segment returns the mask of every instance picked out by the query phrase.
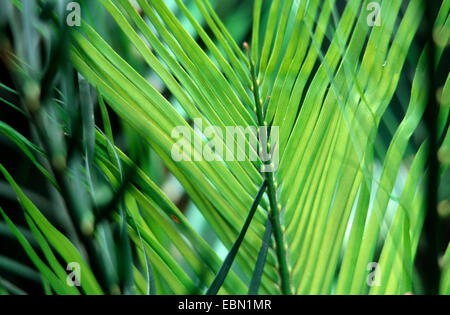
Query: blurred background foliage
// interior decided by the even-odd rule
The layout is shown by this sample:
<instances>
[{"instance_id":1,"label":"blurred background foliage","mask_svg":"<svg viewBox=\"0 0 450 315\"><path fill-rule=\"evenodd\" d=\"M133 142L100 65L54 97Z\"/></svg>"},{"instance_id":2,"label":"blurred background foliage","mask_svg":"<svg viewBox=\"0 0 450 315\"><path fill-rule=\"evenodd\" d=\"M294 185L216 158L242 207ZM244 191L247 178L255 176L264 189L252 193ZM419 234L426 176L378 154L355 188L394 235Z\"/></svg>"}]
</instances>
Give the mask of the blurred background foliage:
<instances>
[{"instance_id":1,"label":"blurred background foliage","mask_svg":"<svg viewBox=\"0 0 450 315\"><path fill-rule=\"evenodd\" d=\"M56 277L63 281L68 257L77 257L70 249L65 256L56 245L68 246L56 231L50 239L51 249L39 235L46 223L27 202L28 198L52 225L73 243L92 270L92 275L83 275L82 279L96 278L80 293L123 293L128 294L165 293L203 293L226 255L235 235L225 244L221 241L216 227L210 225L177 179L137 130L110 109L108 101L75 70L68 56L71 42L70 29L65 25L66 1L34 0L0 2L0 70L1 75L0 100L0 161L3 175L0 180L0 205L6 215L0 218L0 292L13 294L32 293L77 293L71 289L50 283L44 267L38 268L11 227L11 220L40 259L48 261ZM411 288L415 293L437 293L435 277L444 277L439 269L433 276L429 263L432 254L441 257L440 270L449 263L443 256L450 237L450 174L447 167L435 182L437 215L426 228L438 239L430 241L425 232L418 245ZM374 144L373 177L379 177L390 144L406 113L421 52L429 38L426 19L424 19L407 54L394 95L382 116ZM81 0L83 17L119 55L167 99L188 123L192 121L164 83L147 64L144 59L99 1ZM208 0L236 43L251 42L254 0ZM407 147L397 181L392 194L399 197L413 159L428 135L427 121L425 117L415 129ZM251 268L242 263L233 265L231 280L227 280L222 293L246 293ZM201 48L211 54L190 21L173 0L163 1ZM449 50L445 47L434 75L435 87L441 87L447 81ZM214 34L194 0L184 0L184 4L212 39ZM335 24L329 23L320 51L326 53L335 33ZM270 10L270 1L263 1L260 30L263 36ZM395 199L389 201L385 222L392 222L399 202ZM270 282L261 284L260 293L277 294L280 289ZM347 1L333 1L337 20L342 17ZM379 258L389 228L384 225L375 255ZM271 268L263 278L274 278L275 255L271 251L267 260ZM186 232L193 238L186 241L186 235L173 235L181 225L192 227L195 232ZM440 151L439 162L448 166L450 152L448 147ZM431 1L430 14L435 17L441 6L440 1ZM448 107L448 95L441 90L437 101ZM310 72L317 73L322 61L318 58ZM399 10L402 17L410 1L403 1ZM201 238L203 243L193 250L192 242ZM444 123L443 134L448 132L448 117ZM159 248L148 246L156 238ZM209 266L202 265L206 256L210 259ZM7 177L10 173L18 187ZM17 202L22 191L26 196ZM310 86L312 75L305 84ZM134 186L134 181L140 182L141 186ZM150 211L142 210L144 203ZM136 228L144 225L143 220L148 228ZM173 276L167 276L170 268ZM448 29L448 16L445 24Z\"/></svg>"},{"instance_id":2,"label":"blurred background foliage","mask_svg":"<svg viewBox=\"0 0 450 315\"><path fill-rule=\"evenodd\" d=\"M71 138L66 128L83 128L80 115L80 102L84 101L81 90L81 79L68 61L68 31L60 21L55 26L55 12L65 18L67 1L2 1L0 8L1 71L2 75L0 94L1 101L0 114L2 127L10 127L36 143L41 143L35 127L23 108L24 95L5 87L29 90L26 82L31 81L30 85L36 84L48 71L56 71L50 81L41 84L51 84L51 98L49 107L65 104L63 109L50 108L45 119L49 119L48 141L55 150L71 145L82 151L82 143L70 143L79 141L80 129ZM149 146L142 142L141 137L113 112L109 110L108 114L114 134L114 143L129 156L139 156L139 166L163 191L222 258L228 252L200 214L182 187ZM0 137L2 156L0 162L11 173L24 192L30 199L54 225L72 240L77 240L77 232L60 194L17 144L3 128ZM10 293L44 293L42 279L13 233L4 220L0 220L0 287ZM159 78L147 67L141 55L137 52L117 25L98 1L76 1L82 5L83 18L92 24L112 47L162 93L170 98L170 94ZM220 1L211 2L234 38L240 42L249 36L253 6L251 1ZM24 234L32 246L39 247L26 222L15 192L9 183L2 179L0 183L1 206ZM95 89L85 86L84 94L88 94L97 124L102 125L102 115ZM113 190L102 183L99 178L96 197L101 202L112 198ZM193 1L186 1L187 5L201 24L206 24ZM185 17L181 22L195 39L198 35ZM89 199L90 191L84 186L74 198ZM51 169L47 157L37 155L37 163L41 163ZM173 1L168 1L168 5L181 17L181 13ZM157 225L153 225L155 234L162 228ZM117 288L107 288L112 293L118 293ZM13 63L19 64L19 74ZM75 163L81 165L82 161L78 159ZM178 255L173 248L173 255Z\"/></svg>"}]
</instances>

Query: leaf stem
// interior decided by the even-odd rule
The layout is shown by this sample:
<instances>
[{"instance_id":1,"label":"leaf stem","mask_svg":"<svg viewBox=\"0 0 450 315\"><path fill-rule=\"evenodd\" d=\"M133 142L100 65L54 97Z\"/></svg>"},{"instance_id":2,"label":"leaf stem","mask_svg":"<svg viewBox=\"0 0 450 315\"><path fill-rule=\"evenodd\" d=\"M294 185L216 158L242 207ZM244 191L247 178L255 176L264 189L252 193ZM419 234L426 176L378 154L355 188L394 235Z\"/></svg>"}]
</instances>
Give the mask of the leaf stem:
<instances>
[{"instance_id":1,"label":"leaf stem","mask_svg":"<svg viewBox=\"0 0 450 315\"><path fill-rule=\"evenodd\" d=\"M264 172L264 175L267 182L267 191L270 205L269 218L272 225L275 242L277 259L278 261L278 269L281 281L281 290L282 294L289 295L291 294L290 279L290 275L287 263L286 252L286 248L283 236L280 219L280 209L277 200L277 194L276 192L274 172L270 171L271 172ZM249 45L244 42L244 48L246 49L249 59L251 76L252 78L253 92L255 103L257 120L259 126L267 126L267 124L264 120L262 105L262 101L260 100L259 89L255 65L250 53ZM259 141L260 145L265 142Z\"/></svg>"}]
</instances>

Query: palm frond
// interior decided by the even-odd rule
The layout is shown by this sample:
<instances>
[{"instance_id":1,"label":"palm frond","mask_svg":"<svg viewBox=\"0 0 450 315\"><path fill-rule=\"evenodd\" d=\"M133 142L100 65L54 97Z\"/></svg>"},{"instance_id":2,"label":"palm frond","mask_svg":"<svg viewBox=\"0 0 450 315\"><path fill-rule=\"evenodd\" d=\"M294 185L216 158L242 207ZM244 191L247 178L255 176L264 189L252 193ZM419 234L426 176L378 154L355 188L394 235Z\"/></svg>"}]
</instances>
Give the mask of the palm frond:
<instances>
[{"instance_id":1,"label":"palm frond","mask_svg":"<svg viewBox=\"0 0 450 315\"><path fill-rule=\"evenodd\" d=\"M43 261L2 209L2 215L33 262L55 293L79 294L78 289L63 287L65 272L54 253L58 253L66 262L83 262L83 294L116 292L118 285L122 293L169 294L203 293L214 282L214 293L235 294L252 293L275 294L403 294L415 291L415 263L427 213L433 210L427 204L431 154L435 154L439 160L437 184L445 177L449 164L448 101L450 81L447 71L441 91L435 135L426 130L427 108L431 93L435 93L429 77L444 58L450 35L448 28L450 0L443 0L432 24L426 20L424 2L419 0L380 2L379 25L369 24L368 0L331 1L255 0L252 13L253 20L247 56L209 0L175 1L151 0L100 0L97 4L137 56L141 66L131 63L95 21L85 18L80 27L70 30L69 61L84 79L79 82L83 163L69 165L70 177L84 189L73 196L89 195L88 210L79 214L78 223L95 222L83 243L93 239L101 249L101 260L110 266L103 274L107 285L95 278L99 271L87 264L74 243L56 229L24 194L8 171L0 163L0 169L19 197L28 225L47 261ZM222 260L208 241L143 168L138 159L115 145L109 109L123 121L142 146L149 146L181 185L213 233L231 253L221 274ZM4 122L0 122L0 132L12 140L55 187L67 195L55 169L49 172L35 156L53 158ZM103 187L94 180L98 174L105 186L119 197L119 205L112 207L111 217L96 216L100 202L95 198ZM277 141L262 146L257 134L245 132L250 128L264 126L279 130ZM279 150L279 164L275 170L265 173L266 161L257 153L270 147ZM219 158L204 159L203 154L218 137L215 149L227 154L244 156L243 160ZM440 291L449 294L448 249L444 255ZM97 91L103 129L94 120L95 101L88 83ZM434 40L419 45L423 24L433 30ZM238 127L230 142L221 138L230 126ZM178 160L173 157L173 149L181 147L190 149ZM113 250L110 238L116 231L120 245ZM124 180L124 168L133 170L128 182ZM28 56L30 67L37 67L37 61ZM259 188L267 184L267 194L262 196ZM103 219L114 222L114 227L104 224ZM433 143L439 144L438 153L432 150ZM148 71L155 80L147 80ZM28 25L27 32L35 31Z\"/></svg>"}]
</instances>

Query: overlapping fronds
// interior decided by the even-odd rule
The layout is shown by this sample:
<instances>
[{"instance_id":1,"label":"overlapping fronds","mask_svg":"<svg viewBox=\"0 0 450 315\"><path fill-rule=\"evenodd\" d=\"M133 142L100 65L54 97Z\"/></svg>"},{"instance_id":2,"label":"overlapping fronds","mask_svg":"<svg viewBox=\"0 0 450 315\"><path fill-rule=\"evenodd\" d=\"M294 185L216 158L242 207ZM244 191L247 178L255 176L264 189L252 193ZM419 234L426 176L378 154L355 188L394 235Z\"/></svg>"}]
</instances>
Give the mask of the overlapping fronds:
<instances>
[{"instance_id":1,"label":"overlapping fronds","mask_svg":"<svg viewBox=\"0 0 450 315\"><path fill-rule=\"evenodd\" d=\"M444 177L449 165L448 102L450 83L448 77L440 92L435 134L424 134L423 126L432 87L428 75L439 65L450 36L449 21L450 1L443 0L433 24L434 41L421 46L416 41L425 18L424 0L380 1L378 15L371 20L368 0L333 1L255 0L249 56L231 34L208 0L181 1L145 0L98 0L101 5L145 64L164 86L164 91L147 79L139 68L129 63L102 34L101 27L87 17L78 28L71 30L70 59L75 69L98 91L105 128L90 129L92 152L86 149L86 160L99 170L116 191L120 191L125 169L136 169L132 182L125 191L122 205L111 215L129 235L140 258L132 264L137 293L202 293L212 282L222 263L221 259L177 207L134 160L115 146L108 117L107 105L140 136L142 145L151 147L182 186L220 241L230 250L239 234L256 195L267 175L261 171L264 161L251 159L253 135L243 135L247 127L263 125L279 127L279 154L279 167L271 174L281 225L272 227L268 220L274 209L270 193L263 197L236 257L237 268L228 273L220 293L247 294L256 264L261 268L259 293L274 294L287 293L282 287L283 267L289 271L289 290L296 294L404 294L412 291L416 273L414 263L427 212L427 178L430 168L430 142L439 144L438 183ZM71 293L54 278L64 281L60 265L51 252L56 251L69 263L79 253L42 215L21 191L4 167L2 171L17 192L31 228L51 267L43 263L3 211L3 215L40 271L56 293ZM224 153L242 149L244 160L172 159L173 146L183 141L191 147L192 156L201 155L212 135L202 134L208 126L220 128L224 134L227 126L242 127L239 131L245 139L245 148L239 147L237 140L221 144ZM90 272L86 271L83 293L100 293L101 288ZM449 293L448 248L443 260L441 293ZM5 125L1 130L28 152L34 148ZM107 230L97 225L96 237L108 253ZM267 241L267 226L282 231L282 240ZM175 137L173 131L181 126L190 130L193 139ZM280 266L279 245L286 250L286 266ZM407 99L397 97L399 88L406 90ZM202 130L194 130L193 121L202 123ZM257 259L265 256L264 243L268 249L265 263ZM262 110L263 122L259 121L258 109ZM379 135L381 131L389 133L382 140ZM252 77L252 63L257 77Z\"/></svg>"}]
</instances>

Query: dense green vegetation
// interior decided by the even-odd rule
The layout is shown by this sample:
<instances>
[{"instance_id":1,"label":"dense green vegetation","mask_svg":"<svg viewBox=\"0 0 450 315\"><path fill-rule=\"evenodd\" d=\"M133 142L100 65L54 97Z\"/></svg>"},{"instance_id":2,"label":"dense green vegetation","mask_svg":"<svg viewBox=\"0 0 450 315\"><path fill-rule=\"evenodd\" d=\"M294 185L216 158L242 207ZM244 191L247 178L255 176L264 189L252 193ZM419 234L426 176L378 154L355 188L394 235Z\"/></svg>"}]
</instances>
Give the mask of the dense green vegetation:
<instances>
[{"instance_id":1,"label":"dense green vegetation","mask_svg":"<svg viewBox=\"0 0 450 315\"><path fill-rule=\"evenodd\" d=\"M100 0L96 1L4 0L0 2L0 63L2 75L0 90L0 294L402 294L450 294L450 136L449 132L450 84L449 73L450 1L393 0L389 1L343 0ZM202 158L214 145L216 152L243 154L243 159ZM245 133L246 128L266 126L273 137L266 144L261 134ZM241 127L231 139L218 138L228 127ZM177 160L180 145L191 153ZM279 152L267 161L260 152Z\"/></svg>"}]
</instances>

